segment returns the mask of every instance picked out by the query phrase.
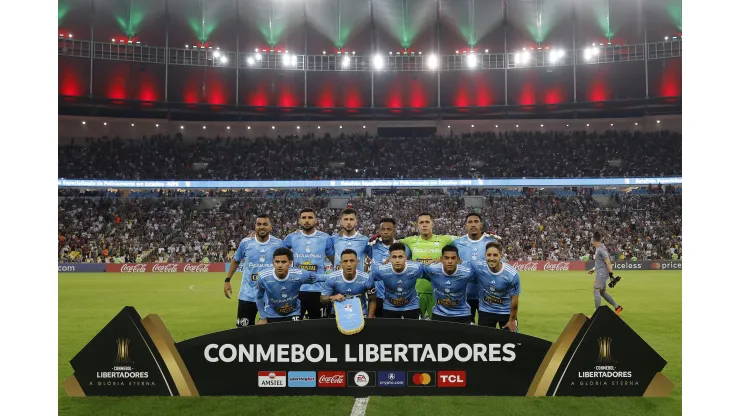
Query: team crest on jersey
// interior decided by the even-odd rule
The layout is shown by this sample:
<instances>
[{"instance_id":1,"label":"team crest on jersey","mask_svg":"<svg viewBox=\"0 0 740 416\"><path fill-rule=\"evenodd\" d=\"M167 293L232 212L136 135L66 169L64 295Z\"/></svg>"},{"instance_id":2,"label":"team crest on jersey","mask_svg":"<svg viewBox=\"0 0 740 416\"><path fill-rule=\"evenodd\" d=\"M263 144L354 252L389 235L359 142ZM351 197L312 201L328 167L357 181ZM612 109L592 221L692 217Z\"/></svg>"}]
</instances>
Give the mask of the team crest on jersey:
<instances>
[{"instance_id":1,"label":"team crest on jersey","mask_svg":"<svg viewBox=\"0 0 740 416\"><path fill-rule=\"evenodd\" d=\"M281 287L281 294L282 298L287 298L287 292L286 294L287 290L286 287L282 286Z\"/></svg>"},{"instance_id":2,"label":"team crest on jersey","mask_svg":"<svg viewBox=\"0 0 740 416\"><path fill-rule=\"evenodd\" d=\"M403 291L402 287L398 287L397 290L397 292L402 292Z\"/></svg>"},{"instance_id":3,"label":"team crest on jersey","mask_svg":"<svg viewBox=\"0 0 740 416\"><path fill-rule=\"evenodd\" d=\"M433 244L435 244L435 246L439 246L441 244L437 241Z\"/></svg>"},{"instance_id":4,"label":"team crest on jersey","mask_svg":"<svg viewBox=\"0 0 740 416\"><path fill-rule=\"evenodd\" d=\"M305 251L307 252L305 253L309 253L311 252L310 248L311 247L307 245Z\"/></svg>"}]
</instances>

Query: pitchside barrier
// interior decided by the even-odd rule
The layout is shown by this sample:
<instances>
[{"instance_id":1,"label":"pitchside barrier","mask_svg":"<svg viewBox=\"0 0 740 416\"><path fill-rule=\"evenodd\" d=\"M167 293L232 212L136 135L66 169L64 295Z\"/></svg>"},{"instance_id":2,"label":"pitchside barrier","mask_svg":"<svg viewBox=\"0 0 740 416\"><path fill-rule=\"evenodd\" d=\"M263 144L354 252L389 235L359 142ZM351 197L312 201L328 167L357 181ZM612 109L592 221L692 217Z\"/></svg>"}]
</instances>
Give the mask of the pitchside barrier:
<instances>
[{"instance_id":1,"label":"pitchside barrier","mask_svg":"<svg viewBox=\"0 0 740 416\"><path fill-rule=\"evenodd\" d=\"M90 263L61 263L58 267L58 272L99 272L122 273L175 273L179 272L192 273L201 273L214 272L225 273L229 267L229 263L132 263L112 264ZM594 261L510 261L509 264L519 271L545 271L586 271L594 267ZM682 270L682 261L618 261L612 263L614 271L625 270ZM241 273L244 265L239 265L237 272Z\"/></svg>"},{"instance_id":2,"label":"pitchside barrier","mask_svg":"<svg viewBox=\"0 0 740 416\"><path fill-rule=\"evenodd\" d=\"M607 306L601 306L590 319L583 314L574 314L555 343L528 335L472 325L436 321L393 319L367 319L357 330L339 332L339 320L325 319L277 323L220 331L176 343L158 315L149 315L143 321L134 307L125 307L70 361L74 373L62 383L69 396L246 396L329 395L352 396L631 396L666 397L674 385L661 373L667 362ZM353 307L336 308L352 319Z\"/></svg>"}]
</instances>

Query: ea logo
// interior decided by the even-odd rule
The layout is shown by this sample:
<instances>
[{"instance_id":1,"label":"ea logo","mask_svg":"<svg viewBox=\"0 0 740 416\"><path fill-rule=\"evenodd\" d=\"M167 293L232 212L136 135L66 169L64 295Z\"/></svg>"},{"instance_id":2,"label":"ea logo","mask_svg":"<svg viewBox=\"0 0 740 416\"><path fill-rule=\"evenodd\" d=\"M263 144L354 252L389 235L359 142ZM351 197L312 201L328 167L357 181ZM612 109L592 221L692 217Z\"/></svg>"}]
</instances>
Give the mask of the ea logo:
<instances>
[{"instance_id":1,"label":"ea logo","mask_svg":"<svg viewBox=\"0 0 740 416\"><path fill-rule=\"evenodd\" d=\"M360 387L364 387L368 385L369 381L369 375L365 372L362 371L357 373L354 377L354 381L356 385Z\"/></svg>"}]
</instances>

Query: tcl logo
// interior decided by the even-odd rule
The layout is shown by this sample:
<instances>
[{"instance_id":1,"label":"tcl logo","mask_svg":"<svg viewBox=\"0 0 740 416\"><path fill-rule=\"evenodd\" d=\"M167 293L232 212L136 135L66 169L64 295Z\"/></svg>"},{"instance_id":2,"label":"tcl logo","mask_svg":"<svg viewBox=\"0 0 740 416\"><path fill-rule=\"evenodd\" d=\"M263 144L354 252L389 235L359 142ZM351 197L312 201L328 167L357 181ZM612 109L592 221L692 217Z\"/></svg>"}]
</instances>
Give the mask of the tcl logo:
<instances>
[{"instance_id":1,"label":"tcl logo","mask_svg":"<svg viewBox=\"0 0 740 416\"><path fill-rule=\"evenodd\" d=\"M466 387L466 371L438 371L438 387Z\"/></svg>"},{"instance_id":2,"label":"tcl logo","mask_svg":"<svg viewBox=\"0 0 740 416\"><path fill-rule=\"evenodd\" d=\"M345 372L341 371L320 371L318 374L318 387L346 387L346 379Z\"/></svg>"}]
</instances>

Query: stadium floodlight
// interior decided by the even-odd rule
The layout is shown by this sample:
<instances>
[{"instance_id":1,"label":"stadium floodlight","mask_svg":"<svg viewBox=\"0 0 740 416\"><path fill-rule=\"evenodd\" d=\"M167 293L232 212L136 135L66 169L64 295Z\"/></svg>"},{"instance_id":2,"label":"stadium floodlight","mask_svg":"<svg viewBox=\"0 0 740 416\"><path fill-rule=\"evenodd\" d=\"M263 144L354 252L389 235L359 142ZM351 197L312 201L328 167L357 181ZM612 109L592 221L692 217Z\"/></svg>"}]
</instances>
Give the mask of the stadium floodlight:
<instances>
[{"instance_id":1,"label":"stadium floodlight","mask_svg":"<svg viewBox=\"0 0 740 416\"><path fill-rule=\"evenodd\" d=\"M452 127L448 125L448 129L450 129Z\"/></svg>"},{"instance_id":2,"label":"stadium floodlight","mask_svg":"<svg viewBox=\"0 0 740 416\"><path fill-rule=\"evenodd\" d=\"M669 37L667 36L665 36L664 40L665 38L665 41L668 41Z\"/></svg>"},{"instance_id":3,"label":"stadium floodlight","mask_svg":"<svg viewBox=\"0 0 740 416\"><path fill-rule=\"evenodd\" d=\"M658 125L660 122L660 120L657 120Z\"/></svg>"},{"instance_id":4,"label":"stadium floodlight","mask_svg":"<svg viewBox=\"0 0 740 416\"><path fill-rule=\"evenodd\" d=\"M367 127L363 125L363 129L365 129Z\"/></svg>"},{"instance_id":5,"label":"stadium floodlight","mask_svg":"<svg viewBox=\"0 0 740 416\"><path fill-rule=\"evenodd\" d=\"M250 56L250 57L247 58L247 62L249 66L253 66L255 62L254 58Z\"/></svg>"},{"instance_id":6,"label":"stadium floodlight","mask_svg":"<svg viewBox=\"0 0 740 416\"><path fill-rule=\"evenodd\" d=\"M590 124L587 123L586 126L589 127L590 127Z\"/></svg>"},{"instance_id":7,"label":"stadium floodlight","mask_svg":"<svg viewBox=\"0 0 740 416\"><path fill-rule=\"evenodd\" d=\"M155 124L155 127L159 127L159 124Z\"/></svg>"},{"instance_id":8,"label":"stadium floodlight","mask_svg":"<svg viewBox=\"0 0 740 416\"><path fill-rule=\"evenodd\" d=\"M471 128L474 128L475 126L476 125L471 125Z\"/></svg>"},{"instance_id":9,"label":"stadium floodlight","mask_svg":"<svg viewBox=\"0 0 740 416\"><path fill-rule=\"evenodd\" d=\"M257 61L261 61L262 58L261 54L257 53L255 57Z\"/></svg>"},{"instance_id":10,"label":"stadium floodlight","mask_svg":"<svg viewBox=\"0 0 740 416\"><path fill-rule=\"evenodd\" d=\"M290 63L290 56L286 54L283 56L282 63L283 61L283 66L288 66Z\"/></svg>"},{"instance_id":11,"label":"stadium floodlight","mask_svg":"<svg viewBox=\"0 0 740 416\"><path fill-rule=\"evenodd\" d=\"M495 128L498 128L500 126L496 125L495 124Z\"/></svg>"},{"instance_id":12,"label":"stadium floodlight","mask_svg":"<svg viewBox=\"0 0 740 416\"><path fill-rule=\"evenodd\" d=\"M294 67L298 66L297 65L297 55L292 55L291 58L291 65Z\"/></svg>"},{"instance_id":13,"label":"stadium floodlight","mask_svg":"<svg viewBox=\"0 0 740 416\"><path fill-rule=\"evenodd\" d=\"M519 125L517 123L516 128L519 128Z\"/></svg>"},{"instance_id":14,"label":"stadium floodlight","mask_svg":"<svg viewBox=\"0 0 740 416\"><path fill-rule=\"evenodd\" d=\"M530 53L527 51L523 49L523 51L515 54L515 64L518 65L527 65L530 59Z\"/></svg>"},{"instance_id":15,"label":"stadium floodlight","mask_svg":"<svg viewBox=\"0 0 740 416\"><path fill-rule=\"evenodd\" d=\"M541 128L544 127L543 123L542 125L541 123Z\"/></svg>"},{"instance_id":16,"label":"stadium floodlight","mask_svg":"<svg viewBox=\"0 0 740 416\"><path fill-rule=\"evenodd\" d=\"M318 126L317 125L317 129L320 129L322 127Z\"/></svg>"},{"instance_id":17,"label":"stadium floodlight","mask_svg":"<svg viewBox=\"0 0 740 416\"><path fill-rule=\"evenodd\" d=\"M227 64L228 62L228 60L226 56L222 56L220 60L221 62L221 64Z\"/></svg>"},{"instance_id":18,"label":"stadium floodlight","mask_svg":"<svg viewBox=\"0 0 740 416\"><path fill-rule=\"evenodd\" d=\"M637 124L639 123L635 122L635 126L639 125Z\"/></svg>"},{"instance_id":19,"label":"stadium floodlight","mask_svg":"<svg viewBox=\"0 0 740 416\"><path fill-rule=\"evenodd\" d=\"M103 125L106 126L107 126L107 122L104 122Z\"/></svg>"},{"instance_id":20,"label":"stadium floodlight","mask_svg":"<svg viewBox=\"0 0 740 416\"><path fill-rule=\"evenodd\" d=\"M203 129L206 129L206 126L203 126Z\"/></svg>"},{"instance_id":21,"label":"stadium floodlight","mask_svg":"<svg viewBox=\"0 0 740 416\"><path fill-rule=\"evenodd\" d=\"M438 66L438 60L436 56L437 55L430 55L428 59L428 66L430 70L436 70Z\"/></svg>"},{"instance_id":22,"label":"stadium floodlight","mask_svg":"<svg viewBox=\"0 0 740 416\"><path fill-rule=\"evenodd\" d=\"M297 130L300 130L300 126L297 126Z\"/></svg>"},{"instance_id":23,"label":"stadium floodlight","mask_svg":"<svg viewBox=\"0 0 740 416\"><path fill-rule=\"evenodd\" d=\"M378 70L382 69L383 65L383 59L380 55L376 55L373 60L373 64L376 70Z\"/></svg>"},{"instance_id":24,"label":"stadium floodlight","mask_svg":"<svg viewBox=\"0 0 740 416\"><path fill-rule=\"evenodd\" d=\"M467 57L467 64L468 68L473 69L477 66L477 58L475 54L471 52Z\"/></svg>"},{"instance_id":25,"label":"stadium floodlight","mask_svg":"<svg viewBox=\"0 0 740 416\"><path fill-rule=\"evenodd\" d=\"M136 125L133 123L130 125L133 127Z\"/></svg>"},{"instance_id":26,"label":"stadium floodlight","mask_svg":"<svg viewBox=\"0 0 740 416\"><path fill-rule=\"evenodd\" d=\"M250 130L251 130L251 126L247 126L247 129Z\"/></svg>"},{"instance_id":27,"label":"stadium floodlight","mask_svg":"<svg viewBox=\"0 0 740 416\"><path fill-rule=\"evenodd\" d=\"M184 127L182 124L180 127L181 130L185 128Z\"/></svg>"},{"instance_id":28,"label":"stadium floodlight","mask_svg":"<svg viewBox=\"0 0 740 416\"><path fill-rule=\"evenodd\" d=\"M217 49L217 51L213 52L213 56L216 58L219 58L220 57L220 53Z\"/></svg>"},{"instance_id":29,"label":"stadium floodlight","mask_svg":"<svg viewBox=\"0 0 740 416\"><path fill-rule=\"evenodd\" d=\"M84 121L82 121L82 124L84 125L87 123Z\"/></svg>"},{"instance_id":30,"label":"stadium floodlight","mask_svg":"<svg viewBox=\"0 0 740 416\"><path fill-rule=\"evenodd\" d=\"M323 55L326 55L326 51L324 49L322 52Z\"/></svg>"},{"instance_id":31,"label":"stadium floodlight","mask_svg":"<svg viewBox=\"0 0 740 416\"><path fill-rule=\"evenodd\" d=\"M485 53L488 54L489 52L489 50L487 49L485 49Z\"/></svg>"},{"instance_id":32,"label":"stadium floodlight","mask_svg":"<svg viewBox=\"0 0 740 416\"><path fill-rule=\"evenodd\" d=\"M227 126L227 130L230 130L230 126Z\"/></svg>"},{"instance_id":33,"label":"stadium floodlight","mask_svg":"<svg viewBox=\"0 0 740 416\"><path fill-rule=\"evenodd\" d=\"M342 68L347 69L349 68L351 61L349 57L347 56L345 56L342 61Z\"/></svg>"},{"instance_id":34,"label":"stadium floodlight","mask_svg":"<svg viewBox=\"0 0 740 416\"><path fill-rule=\"evenodd\" d=\"M72 34L68 34L68 36L70 39L74 37L73 36Z\"/></svg>"},{"instance_id":35,"label":"stadium floodlight","mask_svg":"<svg viewBox=\"0 0 740 416\"><path fill-rule=\"evenodd\" d=\"M609 125L612 127L615 125L612 123Z\"/></svg>"},{"instance_id":36,"label":"stadium floodlight","mask_svg":"<svg viewBox=\"0 0 740 416\"><path fill-rule=\"evenodd\" d=\"M272 126L273 131L275 128L275 126Z\"/></svg>"},{"instance_id":37,"label":"stadium floodlight","mask_svg":"<svg viewBox=\"0 0 740 416\"><path fill-rule=\"evenodd\" d=\"M340 124L339 128L342 129L343 128Z\"/></svg>"}]
</instances>

